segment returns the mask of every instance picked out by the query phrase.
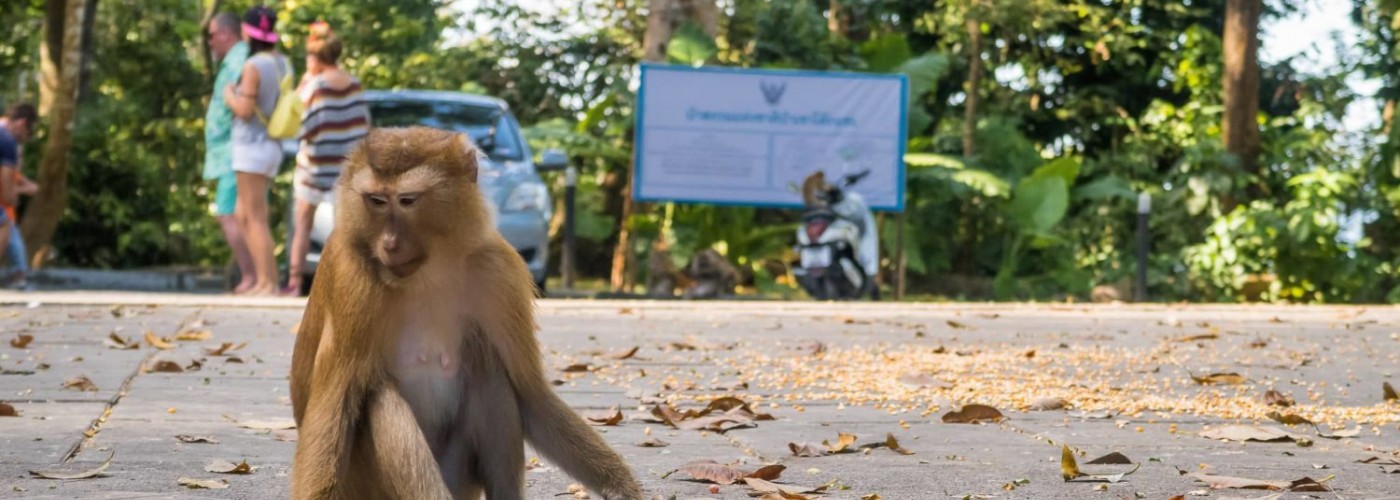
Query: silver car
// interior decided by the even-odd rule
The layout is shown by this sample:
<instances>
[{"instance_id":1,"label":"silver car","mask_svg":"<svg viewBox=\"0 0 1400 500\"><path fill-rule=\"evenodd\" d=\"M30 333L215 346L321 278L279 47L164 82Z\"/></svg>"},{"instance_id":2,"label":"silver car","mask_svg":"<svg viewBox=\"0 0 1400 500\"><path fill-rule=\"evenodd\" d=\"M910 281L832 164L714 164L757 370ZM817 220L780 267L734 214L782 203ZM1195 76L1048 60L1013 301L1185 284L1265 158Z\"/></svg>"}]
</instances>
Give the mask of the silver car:
<instances>
[{"instance_id":1,"label":"silver car","mask_svg":"<svg viewBox=\"0 0 1400 500\"><path fill-rule=\"evenodd\" d=\"M544 290L548 248L548 226L553 207L549 193L538 172L542 170L561 170L567 166L567 156L556 150L546 151L537 165L515 119L504 101L491 97L455 92L401 90L397 91L366 91L365 96L369 103L373 127L401 127L418 125L467 133L486 154L489 160L480 165L478 183L486 197L498 230L523 258L540 290ZM325 202L317 211L311 234L311 248L305 265L308 286L319 262L321 252L333 228L334 200Z\"/></svg>"}]
</instances>

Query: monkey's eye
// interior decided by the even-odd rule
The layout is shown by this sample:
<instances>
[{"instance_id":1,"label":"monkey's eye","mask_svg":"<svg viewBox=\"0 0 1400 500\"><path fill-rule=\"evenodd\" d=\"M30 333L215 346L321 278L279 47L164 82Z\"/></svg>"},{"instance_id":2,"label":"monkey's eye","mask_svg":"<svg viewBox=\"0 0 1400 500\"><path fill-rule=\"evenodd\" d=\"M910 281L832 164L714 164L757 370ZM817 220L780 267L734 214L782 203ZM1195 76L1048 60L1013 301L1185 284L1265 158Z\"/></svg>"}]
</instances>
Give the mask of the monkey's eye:
<instances>
[{"instance_id":1,"label":"monkey's eye","mask_svg":"<svg viewBox=\"0 0 1400 500\"><path fill-rule=\"evenodd\" d=\"M418 195L405 195L398 198L399 204L403 207L410 207L414 205L418 199Z\"/></svg>"},{"instance_id":2,"label":"monkey's eye","mask_svg":"<svg viewBox=\"0 0 1400 500\"><path fill-rule=\"evenodd\" d=\"M383 207L387 205L388 201L387 197L379 195L367 194L366 193L365 197L368 203L376 207Z\"/></svg>"}]
</instances>

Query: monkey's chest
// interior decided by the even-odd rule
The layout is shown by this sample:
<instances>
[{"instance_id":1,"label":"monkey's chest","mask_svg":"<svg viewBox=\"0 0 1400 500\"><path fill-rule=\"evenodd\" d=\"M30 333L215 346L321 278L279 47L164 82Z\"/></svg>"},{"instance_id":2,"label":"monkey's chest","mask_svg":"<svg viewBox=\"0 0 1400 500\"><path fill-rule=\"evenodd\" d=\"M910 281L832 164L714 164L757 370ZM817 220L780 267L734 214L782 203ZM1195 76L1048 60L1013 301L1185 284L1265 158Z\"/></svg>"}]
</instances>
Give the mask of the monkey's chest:
<instances>
[{"instance_id":1,"label":"monkey's chest","mask_svg":"<svg viewBox=\"0 0 1400 500\"><path fill-rule=\"evenodd\" d=\"M393 375L400 393L412 409L420 428L427 433L439 430L455 418L464 394L465 371L461 338L450 338L420 329L408 328L400 336L392 367Z\"/></svg>"}]
</instances>

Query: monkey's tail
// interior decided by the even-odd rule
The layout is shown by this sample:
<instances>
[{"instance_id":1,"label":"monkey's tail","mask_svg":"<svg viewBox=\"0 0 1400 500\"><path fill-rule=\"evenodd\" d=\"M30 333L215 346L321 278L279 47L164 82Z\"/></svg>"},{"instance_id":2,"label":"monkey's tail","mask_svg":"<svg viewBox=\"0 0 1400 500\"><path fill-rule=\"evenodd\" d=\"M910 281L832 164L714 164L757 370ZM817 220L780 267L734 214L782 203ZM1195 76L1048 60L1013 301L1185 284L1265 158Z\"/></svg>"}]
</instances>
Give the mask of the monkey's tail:
<instances>
[{"instance_id":1,"label":"monkey's tail","mask_svg":"<svg viewBox=\"0 0 1400 500\"><path fill-rule=\"evenodd\" d=\"M641 500L642 493L629 468L623 461L603 440L595 430L591 428L546 385L537 389L534 396L521 401L525 436L535 450L577 480L606 499Z\"/></svg>"}]
</instances>

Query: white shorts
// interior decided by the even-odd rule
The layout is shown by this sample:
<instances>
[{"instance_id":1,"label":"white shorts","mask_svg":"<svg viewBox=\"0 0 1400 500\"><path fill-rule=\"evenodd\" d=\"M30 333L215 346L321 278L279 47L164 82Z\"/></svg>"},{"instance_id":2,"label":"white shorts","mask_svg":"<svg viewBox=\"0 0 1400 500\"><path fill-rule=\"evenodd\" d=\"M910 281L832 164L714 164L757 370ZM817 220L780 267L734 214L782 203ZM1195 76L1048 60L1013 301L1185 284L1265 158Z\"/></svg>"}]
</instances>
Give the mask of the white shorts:
<instances>
[{"instance_id":1,"label":"white shorts","mask_svg":"<svg viewBox=\"0 0 1400 500\"><path fill-rule=\"evenodd\" d=\"M293 186L295 198L306 202L312 205L318 205L334 199L334 188L328 189L323 189L311 180L315 178L302 168L297 168L294 174Z\"/></svg>"},{"instance_id":2,"label":"white shorts","mask_svg":"<svg viewBox=\"0 0 1400 500\"><path fill-rule=\"evenodd\" d=\"M277 142L269 140L250 144L242 143L232 143L232 169L237 172L263 175L270 178L276 176L283 158L283 153L280 146Z\"/></svg>"}]
</instances>

